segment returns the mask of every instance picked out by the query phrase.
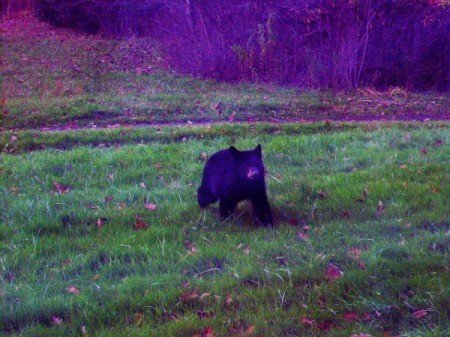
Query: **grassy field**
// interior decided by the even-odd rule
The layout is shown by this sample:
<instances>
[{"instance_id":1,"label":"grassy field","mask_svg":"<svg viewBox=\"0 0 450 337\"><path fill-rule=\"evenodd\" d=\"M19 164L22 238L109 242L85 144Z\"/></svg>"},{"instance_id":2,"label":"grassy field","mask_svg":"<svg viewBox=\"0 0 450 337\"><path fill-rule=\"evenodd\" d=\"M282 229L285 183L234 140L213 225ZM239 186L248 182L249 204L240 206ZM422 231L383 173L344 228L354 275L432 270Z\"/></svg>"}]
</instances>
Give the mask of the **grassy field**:
<instances>
[{"instance_id":1,"label":"grassy field","mask_svg":"<svg viewBox=\"0 0 450 337\"><path fill-rule=\"evenodd\" d=\"M396 87L384 92L367 89L349 93L276 87L269 85L227 84L184 77L160 69L164 64L144 40L116 41L93 36L78 36L69 31L51 28L28 16L1 22L2 86L0 121L0 334L7 336L271 336L444 336L449 322L450 171L448 94L415 94ZM242 202L232 219L220 220L217 205L201 211L196 202L196 193L207 156L232 145L242 149L254 148L259 142L263 148L267 173L268 194L277 225L274 229L254 227L250 205ZM403 120L407 122L346 123L347 120Z\"/></svg>"},{"instance_id":2,"label":"grassy field","mask_svg":"<svg viewBox=\"0 0 450 337\"><path fill-rule=\"evenodd\" d=\"M164 137L138 141L141 130L104 130L111 133L122 132L122 139L111 146L62 145L66 139L59 134L48 134L53 148L14 155L2 154L0 158L1 206L1 331L13 335L21 331L22 336L84 334L107 336L146 335L183 336L212 334L218 336L279 336L320 335L343 336L365 333L375 336L442 336L448 324L448 275L449 223L448 202L450 194L448 131L446 124L371 124L364 126L309 125L214 126L210 128L164 128L158 131ZM205 156L233 144L242 149L254 147L258 142L263 145L268 175L269 196L278 224L274 230L253 227L250 207L243 203L232 220L220 221L217 207L202 212L196 203L196 189L199 184ZM66 131L65 136L88 138L99 131Z\"/></svg>"}]
</instances>

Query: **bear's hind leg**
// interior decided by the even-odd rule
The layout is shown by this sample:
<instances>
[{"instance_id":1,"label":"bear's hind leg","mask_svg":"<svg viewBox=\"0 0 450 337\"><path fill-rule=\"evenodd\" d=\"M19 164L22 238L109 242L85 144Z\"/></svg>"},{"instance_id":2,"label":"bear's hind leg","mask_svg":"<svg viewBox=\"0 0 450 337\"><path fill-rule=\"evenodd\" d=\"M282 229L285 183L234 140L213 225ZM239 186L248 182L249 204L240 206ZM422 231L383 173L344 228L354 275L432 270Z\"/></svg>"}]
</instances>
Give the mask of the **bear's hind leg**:
<instances>
[{"instance_id":1,"label":"bear's hind leg","mask_svg":"<svg viewBox=\"0 0 450 337\"><path fill-rule=\"evenodd\" d=\"M219 199L213 195L208 189L202 186L201 185L198 189L198 202L200 207L203 208L207 207L209 204L214 203Z\"/></svg>"}]
</instances>

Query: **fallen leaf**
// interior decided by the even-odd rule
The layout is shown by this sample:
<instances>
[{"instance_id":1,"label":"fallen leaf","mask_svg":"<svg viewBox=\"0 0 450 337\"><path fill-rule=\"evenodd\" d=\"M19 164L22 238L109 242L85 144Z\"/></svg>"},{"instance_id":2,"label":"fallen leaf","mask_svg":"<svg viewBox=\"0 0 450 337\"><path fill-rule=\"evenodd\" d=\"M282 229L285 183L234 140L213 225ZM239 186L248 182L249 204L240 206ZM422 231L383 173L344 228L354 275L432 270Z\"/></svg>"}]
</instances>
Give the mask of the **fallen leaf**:
<instances>
[{"instance_id":1,"label":"fallen leaf","mask_svg":"<svg viewBox=\"0 0 450 337\"><path fill-rule=\"evenodd\" d=\"M306 317L302 317L300 320L302 324L306 325L307 326L313 326L315 322L315 320L312 320Z\"/></svg>"},{"instance_id":2,"label":"fallen leaf","mask_svg":"<svg viewBox=\"0 0 450 337\"><path fill-rule=\"evenodd\" d=\"M192 300L197 298L198 296L198 294L196 289L192 290L194 291L186 291L181 294L180 299L183 303L185 303Z\"/></svg>"},{"instance_id":3,"label":"fallen leaf","mask_svg":"<svg viewBox=\"0 0 450 337\"><path fill-rule=\"evenodd\" d=\"M342 215L345 217L349 217L351 214L349 210L344 209L343 211L342 209Z\"/></svg>"},{"instance_id":4,"label":"fallen leaf","mask_svg":"<svg viewBox=\"0 0 450 337\"><path fill-rule=\"evenodd\" d=\"M207 156L206 152L202 152L201 157L202 161L205 162L208 160L208 154Z\"/></svg>"},{"instance_id":5,"label":"fallen leaf","mask_svg":"<svg viewBox=\"0 0 450 337\"><path fill-rule=\"evenodd\" d=\"M346 254L350 257L354 259L359 259L360 257L361 251L362 250L356 247L352 247L348 253Z\"/></svg>"},{"instance_id":6,"label":"fallen leaf","mask_svg":"<svg viewBox=\"0 0 450 337\"><path fill-rule=\"evenodd\" d=\"M203 331L201 336L204 337L214 337L216 336L214 331L212 327L208 326L209 327L206 327Z\"/></svg>"},{"instance_id":7,"label":"fallen leaf","mask_svg":"<svg viewBox=\"0 0 450 337\"><path fill-rule=\"evenodd\" d=\"M81 329L82 334L87 334L87 331L85 325L83 325Z\"/></svg>"},{"instance_id":8,"label":"fallen leaf","mask_svg":"<svg viewBox=\"0 0 450 337\"><path fill-rule=\"evenodd\" d=\"M369 194L367 189L364 189L362 193L364 199L365 198L369 195L367 194Z\"/></svg>"},{"instance_id":9,"label":"fallen leaf","mask_svg":"<svg viewBox=\"0 0 450 337\"><path fill-rule=\"evenodd\" d=\"M61 326L63 322L62 318L61 318L57 316L52 316L51 320L53 325L60 326Z\"/></svg>"},{"instance_id":10,"label":"fallen leaf","mask_svg":"<svg viewBox=\"0 0 450 337\"><path fill-rule=\"evenodd\" d=\"M230 306L233 301L233 298L231 296L227 296L223 304L225 306Z\"/></svg>"},{"instance_id":11,"label":"fallen leaf","mask_svg":"<svg viewBox=\"0 0 450 337\"><path fill-rule=\"evenodd\" d=\"M62 184L58 182L54 182L54 189L52 190L52 194L57 194L68 193L70 191L70 187L63 185Z\"/></svg>"},{"instance_id":12,"label":"fallen leaf","mask_svg":"<svg viewBox=\"0 0 450 337\"><path fill-rule=\"evenodd\" d=\"M97 218L96 225L97 227L101 228L107 220L107 218L99 218L98 220Z\"/></svg>"},{"instance_id":13,"label":"fallen leaf","mask_svg":"<svg viewBox=\"0 0 450 337\"><path fill-rule=\"evenodd\" d=\"M422 154L426 155L427 154L427 150L424 148L422 148L421 151Z\"/></svg>"},{"instance_id":14,"label":"fallen leaf","mask_svg":"<svg viewBox=\"0 0 450 337\"><path fill-rule=\"evenodd\" d=\"M147 186L145 182L141 182L140 184L139 182L139 186L143 189L147 189Z\"/></svg>"},{"instance_id":15,"label":"fallen leaf","mask_svg":"<svg viewBox=\"0 0 450 337\"><path fill-rule=\"evenodd\" d=\"M308 240L309 237L308 234L300 232L298 234L297 232L297 237L302 240Z\"/></svg>"},{"instance_id":16,"label":"fallen leaf","mask_svg":"<svg viewBox=\"0 0 450 337\"><path fill-rule=\"evenodd\" d=\"M76 295L80 294L79 293L79 291L75 286L71 285L70 286L66 288L66 292Z\"/></svg>"},{"instance_id":17,"label":"fallen leaf","mask_svg":"<svg viewBox=\"0 0 450 337\"><path fill-rule=\"evenodd\" d=\"M248 244L245 249L243 251L244 254L249 255L250 253L250 247Z\"/></svg>"},{"instance_id":18,"label":"fallen leaf","mask_svg":"<svg viewBox=\"0 0 450 337\"><path fill-rule=\"evenodd\" d=\"M145 317L143 313L135 313L134 316L134 324L138 326L142 326L142 325L144 321L144 317Z\"/></svg>"},{"instance_id":19,"label":"fallen leaf","mask_svg":"<svg viewBox=\"0 0 450 337\"><path fill-rule=\"evenodd\" d=\"M377 210L378 214L380 214L384 212L384 209L383 204L381 200L378 201Z\"/></svg>"},{"instance_id":20,"label":"fallen leaf","mask_svg":"<svg viewBox=\"0 0 450 337\"><path fill-rule=\"evenodd\" d=\"M120 211L126 209L127 207L127 205L123 202L121 202L117 204L118 211L119 209Z\"/></svg>"},{"instance_id":21,"label":"fallen leaf","mask_svg":"<svg viewBox=\"0 0 450 337\"><path fill-rule=\"evenodd\" d=\"M105 197L105 203L111 203L113 201L113 197L109 195Z\"/></svg>"},{"instance_id":22,"label":"fallen leaf","mask_svg":"<svg viewBox=\"0 0 450 337\"><path fill-rule=\"evenodd\" d=\"M155 162L154 167L158 169L163 167L163 164L158 162L159 163L156 163Z\"/></svg>"},{"instance_id":23,"label":"fallen leaf","mask_svg":"<svg viewBox=\"0 0 450 337\"><path fill-rule=\"evenodd\" d=\"M211 295L211 293L207 293L209 292L205 293L204 293L199 296L199 299L203 300Z\"/></svg>"},{"instance_id":24,"label":"fallen leaf","mask_svg":"<svg viewBox=\"0 0 450 337\"><path fill-rule=\"evenodd\" d=\"M438 147L442 145L443 143L442 139L438 139L440 140L436 141L436 146L438 146Z\"/></svg>"},{"instance_id":25,"label":"fallen leaf","mask_svg":"<svg viewBox=\"0 0 450 337\"><path fill-rule=\"evenodd\" d=\"M146 203L144 206L146 209L151 211L156 209L157 205L153 203Z\"/></svg>"},{"instance_id":26,"label":"fallen leaf","mask_svg":"<svg viewBox=\"0 0 450 337\"><path fill-rule=\"evenodd\" d=\"M361 333L359 334L353 334L349 337L373 337L369 334Z\"/></svg>"},{"instance_id":27,"label":"fallen leaf","mask_svg":"<svg viewBox=\"0 0 450 337\"><path fill-rule=\"evenodd\" d=\"M428 314L428 310L419 310L415 312L412 315L417 319L419 319L427 315Z\"/></svg>"},{"instance_id":28,"label":"fallen leaf","mask_svg":"<svg viewBox=\"0 0 450 337\"><path fill-rule=\"evenodd\" d=\"M303 231L308 232L310 229L311 228L307 225L302 225L302 227L301 227Z\"/></svg>"},{"instance_id":29,"label":"fallen leaf","mask_svg":"<svg viewBox=\"0 0 450 337\"><path fill-rule=\"evenodd\" d=\"M325 271L325 276L331 281L338 279L342 277L343 273L338 267L331 263L330 263L327 267Z\"/></svg>"},{"instance_id":30,"label":"fallen leaf","mask_svg":"<svg viewBox=\"0 0 450 337\"><path fill-rule=\"evenodd\" d=\"M107 175L108 179L113 180L114 178L114 174L109 174Z\"/></svg>"},{"instance_id":31,"label":"fallen leaf","mask_svg":"<svg viewBox=\"0 0 450 337\"><path fill-rule=\"evenodd\" d=\"M405 136L405 140L406 142L410 142L411 138L410 134L406 134Z\"/></svg>"},{"instance_id":32,"label":"fallen leaf","mask_svg":"<svg viewBox=\"0 0 450 337\"><path fill-rule=\"evenodd\" d=\"M140 230L145 228L149 228L150 226L147 224L141 221L138 221L134 226L133 224L133 229L136 230Z\"/></svg>"}]
</instances>

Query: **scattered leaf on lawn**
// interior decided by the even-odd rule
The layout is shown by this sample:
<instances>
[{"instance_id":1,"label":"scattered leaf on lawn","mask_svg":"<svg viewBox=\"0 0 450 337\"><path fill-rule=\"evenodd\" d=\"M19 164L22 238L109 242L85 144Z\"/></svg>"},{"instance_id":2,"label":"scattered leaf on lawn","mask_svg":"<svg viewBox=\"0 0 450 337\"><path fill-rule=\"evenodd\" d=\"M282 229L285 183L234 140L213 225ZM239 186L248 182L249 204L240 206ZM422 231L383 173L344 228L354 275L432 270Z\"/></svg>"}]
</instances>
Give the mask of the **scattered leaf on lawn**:
<instances>
[{"instance_id":1,"label":"scattered leaf on lawn","mask_svg":"<svg viewBox=\"0 0 450 337\"><path fill-rule=\"evenodd\" d=\"M228 295L225 300L223 304L225 306L230 306L233 301L233 297L232 297Z\"/></svg>"},{"instance_id":2,"label":"scattered leaf on lawn","mask_svg":"<svg viewBox=\"0 0 450 337\"><path fill-rule=\"evenodd\" d=\"M53 325L60 326L61 326L63 321L62 318L61 318L57 316L52 316L51 320Z\"/></svg>"},{"instance_id":3,"label":"scattered leaf on lawn","mask_svg":"<svg viewBox=\"0 0 450 337\"><path fill-rule=\"evenodd\" d=\"M208 160L208 156L206 152L202 152L201 157L202 161L205 162Z\"/></svg>"},{"instance_id":4,"label":"scattered leaf on lawn","mask_svg":"<svg viewBox=\"0 0 450 337\"><path fill-rule=\"evenodd\" d=\"M438 146L438 147L442 145L443 143L442 139L438 139L440 140L436 141L436 146Z\"/></svg>"},{"instance_id":5,"label":"scattered leaf on lawn","mask_svg":"<svg viewBox=\"0 0 450 337\"><path fill-rule=\"evenodd\" d=\"M78 288L73 285L70 285L70 286L66 288L66 292L76 295L80 294L79 293L79 292Z\"/></svg>"},{"instance_id":6,"label":"scattered leaf on lawn","mask_svg":"<svg viewBox=\"0 0 450 337\"><path fill-rule=\"evenodd\" d=\"M133 229L136 230L140 230L145 228L149 228L150 226L147 224L141 221L138 221L134 226L133 224Z\"/></svg>"},{"instance_id":7,"label":"scattered leaf on lawn","mask_svg":"<svg viewBox=\"0 0 450 337\"><path fill-rule=\"evenodd\" d=\"M422 148L421 151L422 154L426 155L427 154L427 150L424 148Z\"/></svg>"},{"instance_id":8,"label":"scattered leaf on lawn","mask_svg":"<svg viewBox=\"0 0 450 337\"><path fill-rule=\"evenodd\" d=\"M158 162L154 164L154 167L158 169L163 167L163 164Z\"/></svg>"},{"instance_id":9,"label":"scattered leaf on lawn","mask_svg":"<svg viewBox=\"0 0 450 337\"><path fill-rule=\"evenodd\" d=\"M118 211L119 210L121 211L127 208L127 205L123 202L121 202L117 204Z\"/></svg>"},{"instance_id":10,"label":"scattered leaf on lawn","mask_svg":"<svg viewBox=\"0 0 450 337\"><path fill-rule=\"evenodd\" d=\"M142 325L144 321L144 317L145 317L143 313L135 313L134 316L134 324L138 326L142 326Z\"/></svg>"},{"instance_id":11,"label":"scattered leaf on lawn","mask_svg":"<svg viewBox=\"0 0 450 337\"><path fill-rule=\"evenodd\" d=\"M198 296L198 294L196 289L192 290L194 291L186 291L181 294L180 299L183 303L185 303L192 300L197 298Z\"/></svg>"},{"instance_id":12,"label":"scattered leaf on lawn","mask_svg":"<svg viewBox=\"0 0 450 337\"><path fill-rule=\"evenodd\" d=\"M309 237L308 234L302 232L298 232L300 233L297 233L297 237L302 240L308 240Z\"/></svg>"},{"instance_id":13,"label":"scattered leaf on lawn","mask_svg":"<svg viewBox=\"0 0 450 337\"><path fill-rule=\"evenodd\" d=\"M385 209L381 200L379 200L377 206L377 210L378 214L380 214L384 212L384 208Z\"/></svg>"},{"instance_id":14,"label":"scattered leaf on lawn","mask_svg":"<svg viewBox=\"0 0 450 337\"><path fill-rule=\"evenodd\" d=\"M109 195L105 197L105 203L111 203L113 201L113 197Z\"/></svg>"},{"instance_id":15,"label":"scattered leaf on lawn","mask_svg":"<svg viewBox=\"0 0 450 337\"><path fill-rule=\"evenodd\" d=\"M342 209L342 215L345 217L350 217L351 214L349 210L344 209L343 211Z\"/></svg>"},{"instance_id":16,"label":"scattered leaf on lawn","mask_svg":"<svg viewBox=\"0 0 450 337\"><path fill-rule=\"evenodd\" d=\"M199 296L199 299L203 300L211 295L212 294L207 292L202 294Z\"/></svg>"},{"instance_id":17,"label":"scattered leaf on lawn","mask_svg":"<svg viewBox=\"0 0 450 337\"><path fill-rule=\"evenodd\" d=\"M327 268L326 267L325 274L326 278L332 281L336 279L338 279L342 277L343 273L339 268L332 263L330 263Z\"/></svg>"},{"instance_id":18,"label":"scattered leaf on lawn","mask_svg":"<svg viewBox=\"0 0 450 337\"><path fill-rule=\"evenodd\" d=\"M313 326L315 322L315 321L306 317L302 317L300 320L303 325L309 326Z\"/></svg>"},{"instance_id":19,"label":"scattered leaf on lawn","mask_svg":"<svg viewBox=\"0 0 450 337\"><path fill-rule=\"evenodd\" d=\"M82 334L87 334L87 330L84 324L81 329Z\"/></svg>"},{"instance_id":20,"label":"scattered leaf on lawn","mask_svg":"<svg viewBox=\"0 0 450 337\"><path fill-rule=\"evenodd\" d=\"M406 142L410 142L411 138L410 134L406 134L405 136L405 140Z\"/></svg>"},{"instance_id":21,"label":"scattered leaf on lawn","mask_svg":"<svg viewBox=\"0 0 450 337\"><path fill-rule=\"evenodd\" d=\"M428 310L417 310L419 311L415 311L412 315L417 319L419 319L427 315L428 314Z\"/></svg>"},{"instance_id":22,"label":"scattered leaf on lawn","mask_svg":"<svg viewBox=\"0 0 450 337\"><path fill-rule=\"evenodd\" d=\"M215 337L216 335L212 327L209 326L205 328L202 333L201 337Z\"/></svg>"},{"instance_id":23,"label":"scattered leaf on lawn","mask_svg":"<svg viewBox=\"0 0 450 337\"><path fill-rule=\"evenodd\" d=\"M54 182L54 188L52 190L52 194L57 194L68 193L70 191L70 187L63 185L62 184L58 182Z\"/></svg>"},{"instance_id":24,"label":"scattered leaf on lawn","mask_svg":"<svg viewBox=\"0 0 450 337\"><path fill-rule=\"evenodd\" d=\"M351 251L348 251L347 255L352 258L354 259L358 259L360 258L361 250L361 249L356 247L352 247L350 250Z\"/></svg>"},{"instance_id":25,"label":"scattered leaf on lawn","mask_svg":"<svg viewBox=\"0 0 450 337\"><path fill-rule=\"evenodd\" d=\"M140 184L139 182L139 186L143 189L147 189L147 186L145 182L141 182Z\"/></svg>"},{"instance_id":26,"label":"scattered leaf on lawn","mask_svg":"<svg viewBox=\"0 0 450 337\"><path fill-rule=\"evenodd\" d=\"M107 175L108 179L113 180L114 178L114 174L109 174Z\"/></svg>"},{"instance_id":27,"label":"scattered leaf on lawn","mask_svg":"<svg viewBox=\"0 0 450 337\"><path fill-rule=\"evenodd\" d=\"M244 254L249 255L250 253L250 247L248 244L245 249L243 251Z\"/></svg>"},{"instance_id":28,"label":"scattered leaf on lawn","mask_svg":"<svg viewBox=\"0 0 450 337\"><path fill-rule=\"evenodd\" d=\"M156 204L152 203L147 203L143 206L148 210L155 210L157 206Z\"/></svg>"},{"instance_id":29,"label":"scattered leaf on lawn","mask_svg":"<svg viewBox=\"0 0 450 337\"><path fill-rule=\"evenodd\" d=\"M96 225L96 226L100 228L101 226L102 228L107 220L107 218L99 218L98 220L97 218Z\"/></svg>"}]
</instances>

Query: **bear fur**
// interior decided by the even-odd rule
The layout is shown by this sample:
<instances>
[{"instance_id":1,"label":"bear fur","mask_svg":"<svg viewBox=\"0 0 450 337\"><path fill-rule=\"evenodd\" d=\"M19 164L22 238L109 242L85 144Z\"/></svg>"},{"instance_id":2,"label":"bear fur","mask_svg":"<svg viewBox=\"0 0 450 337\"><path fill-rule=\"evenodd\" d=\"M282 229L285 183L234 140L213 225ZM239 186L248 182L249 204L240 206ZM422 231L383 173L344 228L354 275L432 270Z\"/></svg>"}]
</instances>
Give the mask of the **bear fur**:
<instances>
[{"instance_id":1,"label":"bear fur","mask_svg":"<svg viewBox=\"0 0 450 337\"><path fill-rule=\"evenodd\" d=\"M228 149L222 150L212 155L205 165L201 186L198 189L198 202L200 207L204 208L213 203L219 201L220 216L228 218L234 211L239 202L245 200L249 200L252 204L257 224L273 226L271 209L267 197L265 179L265 170L262 159L262 149L260 144L254 150L240 151L232 146Z\"/></svg>"}]
</instances>

